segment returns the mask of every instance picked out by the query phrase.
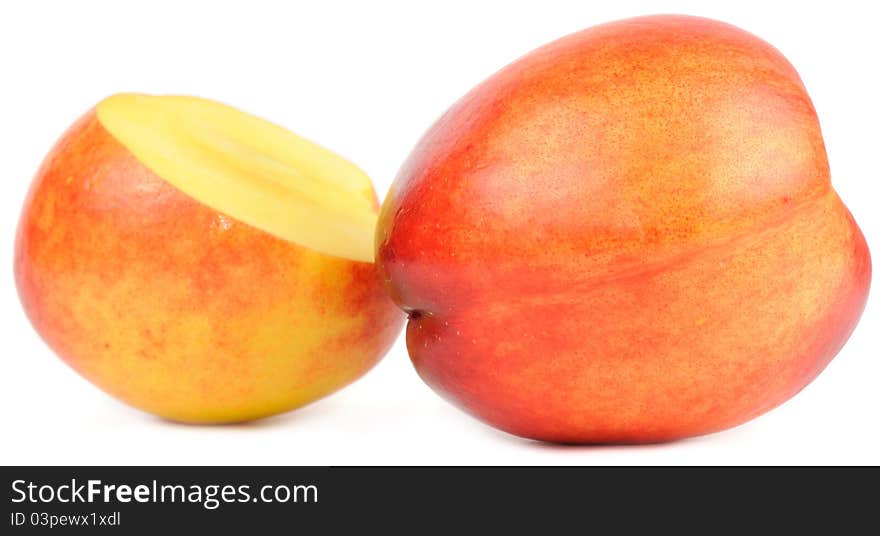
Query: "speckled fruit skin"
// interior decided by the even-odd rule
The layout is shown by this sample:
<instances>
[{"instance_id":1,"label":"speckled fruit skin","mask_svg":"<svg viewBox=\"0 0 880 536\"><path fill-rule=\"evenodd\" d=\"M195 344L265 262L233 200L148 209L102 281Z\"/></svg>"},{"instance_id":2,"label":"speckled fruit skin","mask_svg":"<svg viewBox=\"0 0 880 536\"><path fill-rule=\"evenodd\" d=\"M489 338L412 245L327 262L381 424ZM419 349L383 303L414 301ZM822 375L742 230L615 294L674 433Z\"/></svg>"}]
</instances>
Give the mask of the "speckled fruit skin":
<instances>
[{"instance_id":1,"label":"speckled fruit skin","mask_svg":"<svg viewBox=\"0 0 880 536\"><path fill-rule=\"evenodd\" d=\"M403 317L383 289L374 265L320 254L282 240L219 213L189 197L147 169L102 126L92 110L61 138L37 173L21 214L15 250L15 274L20 298L34 327L58 355L91 382L124 402L166 418L186 422L234 422L263 417L301 406L344 386L368 371L387 351L402 326Z\"/></svg>"},{"instance_id":2,"label":"speckled fruit skin","mask_svg":"<svg viewBox=\"0 0 880 536\"><path fill-rule=\"evenodd\" d=\"M417 372L436 391L482 420L519 436L558 442L655 442L708 433L737 425L773 408L799 391L827 365L853 331L867 298L871 269L868 247L854 220L831 187L827 159L815 111L795 70L778 51L754 36L721 22L683 16L652 16L597 26L546 45L498 72L458 101L424 136L400 172L383 207L377 233L378 265L397 303L411 313L407 331L408 348Z\"/></svg>"}]
</instances>

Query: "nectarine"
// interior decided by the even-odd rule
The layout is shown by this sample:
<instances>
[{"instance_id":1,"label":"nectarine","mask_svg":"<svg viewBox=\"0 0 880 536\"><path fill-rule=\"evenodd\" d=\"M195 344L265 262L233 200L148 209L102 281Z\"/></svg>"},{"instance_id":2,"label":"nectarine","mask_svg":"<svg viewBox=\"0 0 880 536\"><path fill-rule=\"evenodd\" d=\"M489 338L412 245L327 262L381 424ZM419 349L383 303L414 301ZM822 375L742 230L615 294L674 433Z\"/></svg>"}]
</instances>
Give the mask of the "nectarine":
<instances>
[{"instance_id":1,"label":"nectarine","mask_svg":"<svg viewBox=\"0 0 880 536\"><path fill-rule=\"evenodd\" d=\"M372 240L378 205L369 179L358 168L330 152L265 121L212 101L188 97L160 97L128 94L106 98L65 133L38 172L25 203L18 230L15 254L16 281L23 305L37 331L66 362L93 383L124 402L166 418L190 422L232 422L266 416L304 405L357 379L378 361L395 339L404 318L384 292L373 262Z\"/></svg>"},{"instance_id":2,"label":"nectarine","mask_svg":"<svg viewBox=\"0 0 880 536\"><path fill-rule=\"evenodd\" d=\"M871 270L869 252L859 228L831 186L827 159L815 110L796 71L777 50L756 37L730 25L695 17L651 16L601 25L548 44L501 70L468 93L430 128L403 166L381 211L377 235L377 262L395 301L410 313L406 342L416 370L432 388L478 417L515 435L560 442L653 442L713 432L747 421L788 399L819 374L846 341L857 322L867 297Z\"/></svg>"}]
</instances>

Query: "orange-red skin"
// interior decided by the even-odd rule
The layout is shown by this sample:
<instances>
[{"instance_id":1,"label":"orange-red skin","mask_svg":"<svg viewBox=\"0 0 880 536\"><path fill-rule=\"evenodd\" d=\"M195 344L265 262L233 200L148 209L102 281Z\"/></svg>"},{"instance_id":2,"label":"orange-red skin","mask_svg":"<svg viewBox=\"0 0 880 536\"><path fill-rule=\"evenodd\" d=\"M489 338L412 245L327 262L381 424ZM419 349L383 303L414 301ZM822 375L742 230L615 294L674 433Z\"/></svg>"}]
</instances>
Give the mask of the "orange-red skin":
<instances>
[{"instance_id":1,"label":"orange-red skin","mask_svg":"<svg viewBox=\"0 0 880 536\"><path fill-rule=\"evenodd\" d=\"M544 46L490 77L460 100L425 134L400 172L382 209L377 236L377 263L396 302L412 314L407 329L408 349L418 373L433 389L482 420L519 436L559 442L657 442L712 432L744 422L782 403L810 382L838 352L854 328L867 298L871 273L870 257L863 235L831 187L826 154L814 108L795 70L776 49L740 29L705 18L654 15L594 27Z\"/></svg>"},{"instance_id":2,"label":"orange-red skin","mask_svg":"<svg viewBox=\"0 0 880 536\"><path fill-rule=\"evenodd\" d=\"M383 289L374 265L320 254L282 240L226 216L194 200L146 168L102 126L92 110L66 132L39 169L24 205L16 238L15 277L23 307L39 334L67 363L105 391L130 404L171 419L195 422L217 422L245 420L283 411L315 398L310 390L330 392L362 375L382 357L397 335L403 318ZM333 330L342 318L347 327L327 336L313 356L296 355L303 321L288 304L301 304L310 322ZM270 325L278 339L255 348L255 334ZM299 368L285 366L284 347L303 363ZM288 398L298 390L310 392L303 400ZM200 328L197 333L186 332L184 321Z\"/></svg>"}]
</instances>

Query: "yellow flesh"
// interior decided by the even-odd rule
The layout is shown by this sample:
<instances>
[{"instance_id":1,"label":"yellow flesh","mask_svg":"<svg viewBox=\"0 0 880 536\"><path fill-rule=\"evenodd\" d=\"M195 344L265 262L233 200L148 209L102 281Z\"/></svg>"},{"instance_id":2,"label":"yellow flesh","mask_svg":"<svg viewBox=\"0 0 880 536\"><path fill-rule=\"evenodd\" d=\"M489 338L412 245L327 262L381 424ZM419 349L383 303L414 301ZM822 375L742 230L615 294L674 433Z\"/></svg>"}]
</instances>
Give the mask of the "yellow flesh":
<instances>
[{"instance_id":1,"label":"yellow flesh","mask_svg":"<svg viewBox=\"0 0 880 536\"><path fill-rule=\"evenodd\" d=\"M323 253L365 262L373 262L373 236L377 215L371 181L359 168L337 155L274 124L213 101L187 96L151 96L136 94L119 94L106 99L97 105L97 116L102 125L142 163L159 176L198 201L233 218L286 240Z\"/></svg>"}]
</instances>

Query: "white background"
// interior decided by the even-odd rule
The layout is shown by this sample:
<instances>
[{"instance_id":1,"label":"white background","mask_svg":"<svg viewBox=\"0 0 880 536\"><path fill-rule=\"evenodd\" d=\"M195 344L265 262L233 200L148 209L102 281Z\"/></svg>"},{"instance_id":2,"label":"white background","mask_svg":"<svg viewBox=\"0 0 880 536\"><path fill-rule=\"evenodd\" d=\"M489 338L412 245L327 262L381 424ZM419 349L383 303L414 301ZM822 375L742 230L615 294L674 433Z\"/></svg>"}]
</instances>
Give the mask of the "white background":
<instances>
[{"instance_id":1,"label":"white background","mask_svg":"<svg viewBox=\"0 0 880 536\"><path fill-rule=\"evenodd\" d=\"M561 447L518 439L485 426L444 402L419 380L408 360L402 337L381 363L357 384L297 412L245 425L198 427L168 423L115 402L72 372L43 345L20 309L13 282L12 259L14 229L26 189L43 156L71 122L105 96L121 91L192 94L218 99L271 120L339 152L369 172L383 197L405 156L431 122L468 89L510 61L547 41L601 22L650 13L686 13L713 17L738 25L775 44L798 69L818 109L832 168L833 184L852 211L876 254L880 249L880 111L879 38L871 2L582 2L350 2L78 2L4 2L0 8L0 218L0 315L3 332L0 366L0 464L745 464L880 464L880 302L876 290L851 340L823 374L797 397L765 416L730 431L665 445L638 447Z\"/></svg>"}]
</instances>

